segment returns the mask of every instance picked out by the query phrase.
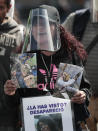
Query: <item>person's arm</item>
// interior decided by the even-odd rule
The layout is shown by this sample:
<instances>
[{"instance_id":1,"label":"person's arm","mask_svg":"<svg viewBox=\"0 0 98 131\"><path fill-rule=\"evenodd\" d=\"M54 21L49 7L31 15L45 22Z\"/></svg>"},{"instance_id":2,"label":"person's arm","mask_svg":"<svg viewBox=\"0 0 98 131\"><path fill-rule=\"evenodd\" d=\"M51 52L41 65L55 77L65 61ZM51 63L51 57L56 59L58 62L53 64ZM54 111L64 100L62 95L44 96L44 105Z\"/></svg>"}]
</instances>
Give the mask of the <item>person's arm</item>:
<instances>
[{"instance_id":1,"label":"person's arm","mask_svg":"<svg viewBox=\"0 0 98 131\"><path fill-rule=\"evenodd\" d=\"M13 80L7 80L4 86L3 100L4 102L5 107L10 109L11 108L17 108L15 107L19 106L20 102L20 98L19 94L15 85L12 81Z\"/></svg>"},{"instance_id":2,"label":"person's arm","mask_svg":"<svg viewBox=\"0 0 98 131\"><path fill-rule=\"evenodd\" d=\"M84 71L81 83L80 88L80 90L85 92L86 94L86 101L85 101L87 105L89 104L89 100L91 96L91 85L89 81L86 77L86 72Z\"/></svg>"},{"instance_id":3,"label":"person's arm","mask_svg":"<svg viewBox=\"0 0 98 131\"><path fill-rule=\"evenodd\" d=\"M79 92L78 92L72 97L72 101L79 104L86 103L87 106L89 103L89 98L91 95L90 87L91 87L89 82L86 78L85 72L84 71L83 75L80 86Z\"/></svg>"}]
</instances>

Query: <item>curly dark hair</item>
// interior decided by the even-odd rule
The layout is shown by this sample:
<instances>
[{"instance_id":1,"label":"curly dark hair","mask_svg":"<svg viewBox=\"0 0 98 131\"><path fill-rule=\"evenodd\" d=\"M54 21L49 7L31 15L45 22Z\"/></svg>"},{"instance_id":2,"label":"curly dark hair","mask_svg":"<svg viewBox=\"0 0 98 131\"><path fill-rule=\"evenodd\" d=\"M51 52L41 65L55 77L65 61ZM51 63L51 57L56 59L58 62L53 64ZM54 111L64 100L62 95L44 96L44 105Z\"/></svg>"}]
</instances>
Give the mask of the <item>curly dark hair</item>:
<instances>
[{"instance_id":1,"label":"curly dark hair","mask_svg":"<svg viewBox=\"0 0 98 131\"><path fill-rule=\"evenodd\" d=\"M57 127L56 123L52 117L50 116L41 116L40 115L39 120L37 124L37 131L41 131L41 129L39 123L41 122L49 126L50 130L53 131L59 131Z\"/></svg>"},{"instance_id":2,"label":"curly dark hair","mask_svg":"<svg viewBox=\"0 0 98 131\"><path fill-rule=\"evenodd\" d=\"M67 49L68 55L69 53L70 57L72 52L76 52L77 56L79 56L80 59L85 61L87 58L87 54L83 46L83 44L81 44L78 40L77 41L75 37L68 32L60 25L60 31L61 45L63 48Z\"/></svg>"}]
</instances>

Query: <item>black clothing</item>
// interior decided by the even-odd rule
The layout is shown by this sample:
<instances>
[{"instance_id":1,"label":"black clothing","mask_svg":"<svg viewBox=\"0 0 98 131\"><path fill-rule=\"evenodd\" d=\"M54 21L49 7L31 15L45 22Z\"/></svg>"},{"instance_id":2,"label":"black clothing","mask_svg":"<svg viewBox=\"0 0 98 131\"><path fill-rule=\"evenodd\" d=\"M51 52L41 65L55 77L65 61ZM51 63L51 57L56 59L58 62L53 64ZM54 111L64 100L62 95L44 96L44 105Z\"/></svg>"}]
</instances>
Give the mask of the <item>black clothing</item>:
<instances>
[{"instance_id":1,"label":"black clothing","mask_svg":"<svg viewBox=\"0 0 98 131\"><path fill-rule=\"evenodd\" d=\"M83 9L81 10L77 10L76 13L74 21L73 26L72 32L76 38L80 41L82 40L84 32L86 28L88 22L90 18L90 10L88 9Z\"/></svg>"},{"instance_id":2,"label":"black clothing","mask_svg":"<svg viewBox=\"0 0 98 131\"><path fill-rule=\"evenodd\" d=\"M97 58L98 54L97 52L98 48L98 35L97 31L98 23L92 23L91 20L91 14L90 9L83 9L81 10L77 10L75 13L74 17L72 16L74 19L72 26L72 33L77 39L83 43L86 51L88 55L88 57L85 67L86 73L87 71L88 78L91 83L91 85L92 95L97 97L98 95L98 80L97 82L98 76L98 62Z\"/></svg>"},{"instance_id":3,"label":"black clothing","mask_svg":"<svg viewBox=\"0 0 98 131\"><path fill-rule=\"evenodd\" d=\"M1 128L3 126L16 126L16 124L18 120L18 108L9 109L6 105L5 107L5 102L3 98L4 92L4 88L3 86L5 82L9 79L10 79L10 55L12 50L14 50L14 48L18 45L21 40L21 36L20 29L18 25L14 20L10 18L6 18L6 21L4 23L0 24L0 124Z\"/></svg>"},{"instance_id":4,"label":"black clothing","mask_svg":"<svg viewBox=\"0 0 98 131\"><path fill-rule=\"evenodd\" d=\"M61 46L60 50L56 52L56 53L52 55L52 59L51 61L51 56L45 56L44 54L38 53L37 56L37 74L38 72L37 77L38 75L37 81L38 85L38 89L26 89L28 88L17 89L16 94L13 96L4 95L4 100L5 100L7 105L12 108L18 105L19 105L20 101L20 98L24 97L35 96L39 96L44 95L47 93L42 89L46 87L51 93L52 95L55 89L54 85L56 81L58 69L60 62L65 63L72 63L72 61L71 57L69 57L66 49L65 49ZM80 90L86 91L84 92L87 94L87 98L90 98L89 97L90 93L89 90L90 86L89 82L84 77L84 75L81 83ZM45 65L42 59L42 55L43 57L43 58L46 64L46 65L45 67ZM87 102L88 104L88 99L87 99L86 103ZM47 70L46 67L47 66L48 70L47 72ZM51 73L49 75L48 71ZM77 63L78 65L80 64L78 63Z\"/></svg>"}]
</instances>

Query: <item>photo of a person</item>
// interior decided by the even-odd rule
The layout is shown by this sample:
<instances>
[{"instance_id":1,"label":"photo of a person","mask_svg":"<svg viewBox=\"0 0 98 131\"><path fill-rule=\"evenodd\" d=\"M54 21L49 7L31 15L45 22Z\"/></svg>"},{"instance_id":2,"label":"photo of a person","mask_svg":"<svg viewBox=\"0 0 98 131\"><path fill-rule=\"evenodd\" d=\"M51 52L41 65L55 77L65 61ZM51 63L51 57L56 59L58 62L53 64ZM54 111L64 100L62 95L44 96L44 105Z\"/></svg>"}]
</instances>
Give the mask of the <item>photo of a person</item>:
<instances>
[{"instance_id":1,"label":"photo of a person","mask_svg":"<svg viewBox=\"0 0 98 131\"><path fill-rule=\"evenodd\" d=\"M60 66L62 67L59 67L59 72L57 82L57 87L59 87L59 91L63 93L65 92L69 92L74 94L78 91L79 85L78 81L80 80L77 80L81 78L82 70L82 68L79 69L79 67L70 65L71 64L67 64L61 63Z\"/></svg>"},{"instance_id":2,"label":"photo of a person","mask_svg":"<svg viewBox=\"0 0 98 131\"><path fill-rule=\"evenodd\" d=\"M67 87L65 86L70 86L74 84L75 80L73 77L71 80L70 75L65 72L63 72L62 76L58 79L58 83L59 85L62 81L62 86Z\"/></svg>"},{"instance_id":3,"label":"photo of a person","mask_svg":"<svg viewBox=\"0 0 98 131\"><path fill-rule=\"evenodd\" d=\"M15 83L16 83L18 89L19 88L36 88L37 86L37 71L36 66L37 68L36 61L36 54L32 53L34 54L27 53L27 55L25 52L24 54L20 54L15 56L10 59L12 59L11 72L11 80L12 78Z\"/></svg>"},{"instance_id":4,"label":"photo of a person","mask_svg":"<svg viewBox=\"0 0 98 131\"><path fill-rule=\"evenodd\" d=\"M54 117L51 117L56 114L51 114L53 115L43 115L39 116L38 121L36 126L37 130L38 131L61 131L63 130L59 129L57 122L56 118L55 120Z\"/></svg>"},{"instance_id":5,"label":"photo of a person","mask_svg":"<svg viewBox=\"0 0 98 131\"><path fill-rule=\"evenodd\" d=\"M21 65L22 64L18 63L16 65L16 73L14 70L14 75L16 76L18 83L21 88L27 88L27 87L24 80L23 73L21 69ZM13 73L13 72L12 71L12 73Z\"/></svg>"}]
</instances>

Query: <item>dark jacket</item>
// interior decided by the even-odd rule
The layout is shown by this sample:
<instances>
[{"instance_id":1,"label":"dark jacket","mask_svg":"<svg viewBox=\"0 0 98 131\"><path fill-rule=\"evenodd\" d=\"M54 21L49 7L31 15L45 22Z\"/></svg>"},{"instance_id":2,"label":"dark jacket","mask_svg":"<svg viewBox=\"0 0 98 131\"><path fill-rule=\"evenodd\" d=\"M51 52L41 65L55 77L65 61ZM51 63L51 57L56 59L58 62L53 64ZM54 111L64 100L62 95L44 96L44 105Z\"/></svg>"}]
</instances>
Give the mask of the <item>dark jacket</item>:
<instances>
[{"instance_id":1,"label":"dark jacket","mask_svg":"<svg viewBox=\"0 0 98 131\"><path fill-rule=\"evenodd\" d=\"M10 55L12 51L13 50L14 50L17 45L19 45L22 39L21 37L22 35L20 29L20 28L16 22L12 19L10 18L6 18L6 22L5 22L1 24L0 25L0 126L11 126L15 125L17 120L16 121L18 114L18 110L17 108L13 108L9 109L6 105L5 107L5 101L3 100L4 90L4 84L6 81L6 80L10 79Z\"/></svg>"},{"instance_id":2,"label":"dark jacket","mask_svg":"<svg viewBox=\"0 0 98 131\"><path fill-rule=\"evenodd\" d=\"M80 65L79 61L78 63L76 62L77 60L75 62L75 57L74 60L72 59L71 58L68 54L67 50L62 46L61 46L60 50L59 50L53 55L52 56L52 63L51 60L51 56L47 56L43 55L43 57L46 63L47 67L50 72L50 77L48 76L46 68L42 60L42 58L39 52L37 55L37 74L38 78L37 79L38 87L40 90L36 89L26 89L28 88L22 89L17 89L16 94L13 96L4 95L4 101L6 101L6 105L11 108L12 108L20 104L20 98L24 97L37 96L45 95L47 93L42 91L44 90L41 90L43 88L42 86L47 84L47 88L51 93L52 95L54 91L53 85L55 84L57 76L57 72L60 62L65 63L71 63L75 64ZM82 81L80 86L80 90L86 91L84 92L87 94L87 98L86 102L88 103L88 99L90 94L89 88L90 90L90 85L85 76L83 75ZM42 69L44 72L43 74L41 71ZM47 77L47 82L46 82L45 78ZM51 84L51 89L50 87ZM51 67L50 66L51 63ZM49 69L51 68L51 70Z\"/></svg>"}]
</instances>

